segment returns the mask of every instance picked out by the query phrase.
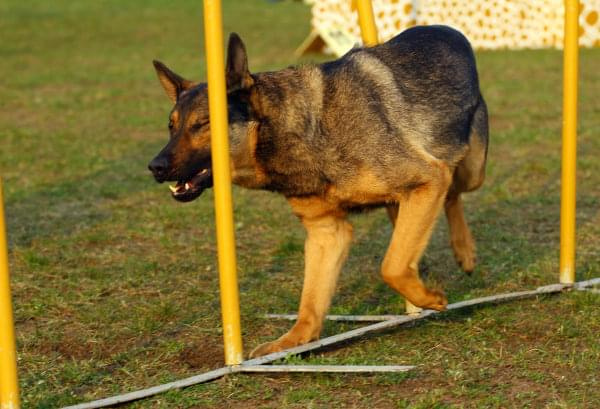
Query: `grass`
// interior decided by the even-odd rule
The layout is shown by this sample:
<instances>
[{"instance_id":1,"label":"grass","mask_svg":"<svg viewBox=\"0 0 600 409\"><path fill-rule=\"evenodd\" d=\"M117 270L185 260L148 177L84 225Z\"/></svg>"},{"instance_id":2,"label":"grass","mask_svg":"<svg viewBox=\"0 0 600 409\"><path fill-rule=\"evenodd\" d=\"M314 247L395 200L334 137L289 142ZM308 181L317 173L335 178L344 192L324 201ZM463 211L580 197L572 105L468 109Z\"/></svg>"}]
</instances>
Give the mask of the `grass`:
<instances>
[{"instance_id":1,"label":"grass","mask_svg":"<svg viewBox=\"0 0 600 409\"><path fill-rule=\"evenodd\" d=\"M9 0L0 4L0 78L0 172L4 182L23 407L52 408L158 384L223 366L211 191L190 205L176 204L151 178L145 165L164 144L169 105L149 62L157 57L185 76L196 79L205 78L201 27L201 2L152 0L78 2ZM600 298L593 294L576 292L449 314L414 326L392 330L301 358L314 363L419 364L418 370L403 375L238 375L133 403L130 408L219 407L305 408L354 407L400 408L503 407L593 408L600 403L600 343ZM449 248L445 222L439 222L422 264L428 283L444 287L451 301L556 282L558 269L561 96L561 53L555 50L478 52L482 87L491 111L491 141L488 174L484 187L466 198L467 215L478 243L480 263L470 278L457 270ZM264 312L294 312L301 289L304 232L283 199L275 194L235 189L234 194L243 333L246 350L282 334L290 323L261 319ZM596 276L600 270L600 138L600 49L581 51L580 119L578 177L578 280ZM246 40L252 70L275 69L293 63L292 52L309 31L309 9L297 2L249 1L224 3L225 32L236 30ZM353 218L356 239L333 302L332 313L401 313L402 299L382 283L378 271L391 231L383 211ZM324 336L348 329L350 325L327 323Z\"/></svg>"}]
</instances>

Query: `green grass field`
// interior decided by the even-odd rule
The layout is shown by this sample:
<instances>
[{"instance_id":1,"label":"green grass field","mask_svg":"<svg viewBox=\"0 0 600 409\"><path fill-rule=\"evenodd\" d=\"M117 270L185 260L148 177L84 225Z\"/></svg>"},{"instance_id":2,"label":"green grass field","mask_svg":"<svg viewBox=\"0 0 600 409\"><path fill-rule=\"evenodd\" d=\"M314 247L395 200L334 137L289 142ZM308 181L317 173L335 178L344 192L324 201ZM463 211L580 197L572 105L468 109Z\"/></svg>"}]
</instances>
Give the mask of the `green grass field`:
<instances>
[{"instance_id":1,"label":"green grass field","mask_svg":"<svg viewBox=\"0 0 600 409\"><path fill-rule=\"evenodd\" d=\"M170 199L166 186L154 183L145 165L166 142L169 103L156 78L150 61L156 57L186 77L204 80L201 2L154 0L54 1L0 2L0 174L4 179L21 389L24 408L53 408L155 385L223 366L212 191L187 206ZM302 358L305 362L346 364L417 364L419 369L403 375L238 375L130 404L132 408L240 407L245 408L595 408L600 407L600 295L574 292L450 314L371 336ZM466 197L467 216L478 244L479 266L470 278L457 269L449 247L445 222L440 220L422 263L427 283L444 288L451 302L557 282L558 270L562 58L559 50L478 52L482 88L491 112L491 141L487 180L482 189ZM246 351L285 332L291 323L262 319L264 312L295 312L302 284L304 232L283 198L271 193L235 189L234 195L243 336ZM600 276L600 49L581 51L580 117L578 176L578 238L577 279ZM249 1L224 3L225 32L238 31L247 43L251 70L275 69L294 63L292 52L308 33L310 13L300 2ZM391 231L384 211L354 217L355 240L332 306L332 313L402 313L404 301L381 281L379 268ZM327 323L323 336L352 328L348 325Z\"/></svg>"}]
</instances>

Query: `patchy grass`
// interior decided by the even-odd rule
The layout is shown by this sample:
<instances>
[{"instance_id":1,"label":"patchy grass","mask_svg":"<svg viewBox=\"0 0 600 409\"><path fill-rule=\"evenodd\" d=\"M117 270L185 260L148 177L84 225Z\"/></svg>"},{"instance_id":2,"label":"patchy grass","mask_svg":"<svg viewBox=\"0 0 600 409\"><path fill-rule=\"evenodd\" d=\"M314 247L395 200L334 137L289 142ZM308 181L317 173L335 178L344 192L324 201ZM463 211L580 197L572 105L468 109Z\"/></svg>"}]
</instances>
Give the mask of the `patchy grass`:
<instances>
[{"instance_id":1,"label":"patchy grass","mask_svg":"<svg viewBox=\"0 0 600 409\"><path fill-rule=\"evenodd\" d=\"M191 205L176 204L151 178L145 165L164 143L169 106L149 61L159 58L189 78L204 78L200 2L151 0L86 2L9 0L0 4L0 64L0 169L5 183L20 374L24 407L49 408L102 397L184 377L223 365L211 191ZM214 407L316 408L320 407L437 408L464 407L598 407L600 347L600 296L577 292L460 312L363 338L347 345L302 358L311 363L418 364L418 370L402 375L238 375L131 404L131 408ZM478 56L482 85L491 113L491 143L487 182L481 190L466 197L466 209L479 247L479 267L470 278L457 269L448 246L445 222L440 222L422 263L428 283L444 287L451 301L556 282L558 269L561 96L561 54L557 50L480 52ZM234 189L242 314L245 350L284 333L290 323L261 319L264 312L294 312L301 289L304 233L283 199L275 194ZM600 50L582 50L578 179L578 280L598 275L600 268L600 138ZM224 3L225 31L238 31L246 41L253 70L273 69L293 63L292 52L308 32L309 10L297 2L250 1ZM355 217L355 242L341 278L331 312L337 313L402 313L403 300L381 282L378 270L391 230L383 211ZM325 335L348 329L348 325L327 323Z\"/></svg>"}]
</instances>

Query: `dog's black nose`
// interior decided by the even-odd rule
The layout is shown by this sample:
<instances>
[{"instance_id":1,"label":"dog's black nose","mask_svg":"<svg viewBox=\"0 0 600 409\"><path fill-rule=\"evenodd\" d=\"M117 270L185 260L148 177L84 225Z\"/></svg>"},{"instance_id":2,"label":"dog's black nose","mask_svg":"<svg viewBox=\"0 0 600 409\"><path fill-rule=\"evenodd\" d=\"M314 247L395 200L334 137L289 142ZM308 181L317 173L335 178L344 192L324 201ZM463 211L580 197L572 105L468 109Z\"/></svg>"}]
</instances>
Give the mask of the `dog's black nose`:
<instances>
[{"instance_id":1,"label":"dog's black nose","mask_svg":"<svg viewBox=\"0 0 600 409\"><path fill-rule=\"evenodd\" d=\"M163 182L167 176L168 162L165 157L156 157L149 163L148 167L158 182Z\"/></svg>"}]
</instances>

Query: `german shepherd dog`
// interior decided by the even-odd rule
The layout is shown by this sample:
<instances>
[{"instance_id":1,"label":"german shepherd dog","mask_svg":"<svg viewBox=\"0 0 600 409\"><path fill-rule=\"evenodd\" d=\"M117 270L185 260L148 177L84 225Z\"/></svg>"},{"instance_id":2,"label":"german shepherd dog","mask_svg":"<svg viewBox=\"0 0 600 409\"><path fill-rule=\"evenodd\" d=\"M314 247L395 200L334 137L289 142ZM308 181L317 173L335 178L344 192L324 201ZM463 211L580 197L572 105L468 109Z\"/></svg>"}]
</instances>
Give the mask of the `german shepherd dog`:
<instances>
[{"instance_id":1,"label":"german shepherd dog","mask_svg":"<svg viewBox=\"0 0 600 409\"><path fill-rule=\"evenodd\" d=\"M475 244L464 217L461 193L477 189L484 180L488 141L488 122L486 105L480 92L474 54L466 38L456 30L443 26L422 26L409 29L383 44L369 48L355 48L339 59L318 65L307 65L254 74L249 72L245 47L238 35L230 34L226 67L231 169L233 183L247 188L271 190L283 194L306 229L304 281L297 322L288 332L275 341L259 345L250 355L254 357L286 349L317 339L352 239L352 227L346 218L349 213L384 206L394 226L391 242L382 263L382 279L413 304L426 309L444 310L448 302L442 292L425 287L419 276L418 265L440 211L444 207L449 224L450 240L457 261L465 272L472 272L475 262ZM169 118L170 141L148 165L157 182L176 181L170 188L172 197L181 202L193 201L212 183L207 84L187 81L156 60L154 64L160 82L174 105Z\"/></svg>"}]
</instances>

